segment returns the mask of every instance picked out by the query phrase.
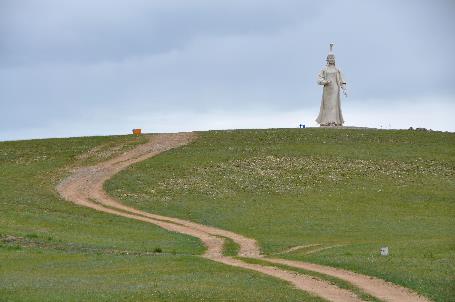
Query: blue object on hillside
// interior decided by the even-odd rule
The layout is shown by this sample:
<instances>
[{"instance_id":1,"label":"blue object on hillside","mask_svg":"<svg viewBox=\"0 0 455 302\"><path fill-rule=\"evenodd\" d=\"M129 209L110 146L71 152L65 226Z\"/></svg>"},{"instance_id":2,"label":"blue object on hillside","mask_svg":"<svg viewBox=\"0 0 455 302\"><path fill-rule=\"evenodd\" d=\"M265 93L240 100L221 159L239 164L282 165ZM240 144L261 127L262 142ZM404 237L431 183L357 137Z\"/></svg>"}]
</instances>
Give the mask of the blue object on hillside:
<instances>
[{"instance_id":1,"label":"blue object on hillside","mask_svg":"<svg viewBox=\"0 0 455 302\"><path fill-rule=\"evenodd\" d=\"M300 124L299 127L300 128L305 128L305 125L304 124Z\"/></svg>"}]
</instances>

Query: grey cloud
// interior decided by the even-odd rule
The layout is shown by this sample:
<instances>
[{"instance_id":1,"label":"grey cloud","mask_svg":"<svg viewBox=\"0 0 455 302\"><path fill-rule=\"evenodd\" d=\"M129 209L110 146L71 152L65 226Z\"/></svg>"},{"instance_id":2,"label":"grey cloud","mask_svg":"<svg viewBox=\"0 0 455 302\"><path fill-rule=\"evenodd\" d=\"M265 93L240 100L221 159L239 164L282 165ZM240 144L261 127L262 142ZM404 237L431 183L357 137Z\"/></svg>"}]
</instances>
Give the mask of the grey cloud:
<instances>
[{"instance_id":1,"label":"grey cloud","mask_svg":"<svg viewBox=\"0 0 455 302\"><path fill-rule=\"evenodd\" d=\"M0 18L0 135L15 127L19 134L34 129L47 129L70 119L75 126L78 121L97 120L101 123L114 125L116 119L134 119L138 111L149 116L214 114L206 126L226 123L213 123L218 113L235 114L250 112L268 116L274 112L285 115L289 112L317 108L321 92L315 81L315 76L324 64L328 43L335 42L337 61L348 79L350 92L349 104L354 107L372 99L382 100L381 108L394 108L398 100L454 98L455 92L452 71L455 59L452 53L455 45L452 35L454 6L450 1L286 1L47 1L2 1Z\"/></svg>"},{"instance_id":2,"label":"grey cloud","mask_svg":"<svg viewBox=\"0 0 455 302\"><path fill-rule=\"evenodd\" d=\"M101 61L120 60L133 56L140 56L166 52L182 48L195 37L260 33L272 32L295 22L306 15L305 11L313 6L301 1L289 1L286 6L277 1L193 1L189 2L175 1L64 1L46 0L36 1L7 2L3 15L6 30L3 33L4 49L0 56L2 65L17 64L27 64L46 61L94 62ZM34 49L33 53L28 50Z\"/></svg>"}]
</instances>

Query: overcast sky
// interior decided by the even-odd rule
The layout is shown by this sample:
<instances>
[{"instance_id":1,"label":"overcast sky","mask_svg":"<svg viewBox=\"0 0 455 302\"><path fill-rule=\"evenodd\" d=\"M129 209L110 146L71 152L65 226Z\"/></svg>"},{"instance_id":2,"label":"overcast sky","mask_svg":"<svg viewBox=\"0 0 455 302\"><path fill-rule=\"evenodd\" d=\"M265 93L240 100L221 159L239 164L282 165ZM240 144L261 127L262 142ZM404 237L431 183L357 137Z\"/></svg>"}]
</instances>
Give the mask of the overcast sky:
<instances>
[{"instance_id":1,"label":"overcast sky","mask_svg":"<svg viewBox=\"0 0 455 302\"><path fill-rule=\"evenodd\" d=\"M314 127L321 100L322 88L316 84L316 75L324 65L329 43L333 42L338 67L343 71L348 83L349 97L341 99L346 125L391 128L426 127L436 130L454 131L455 99L455 0L412 1L362 0L324 1L281 0L128 0L121 1L95 0L0 0L0 140L63 136L102 135L128 133L135 127L151 132L241 128L297 127L301 123Z\"/></svg>"}]
</instances>

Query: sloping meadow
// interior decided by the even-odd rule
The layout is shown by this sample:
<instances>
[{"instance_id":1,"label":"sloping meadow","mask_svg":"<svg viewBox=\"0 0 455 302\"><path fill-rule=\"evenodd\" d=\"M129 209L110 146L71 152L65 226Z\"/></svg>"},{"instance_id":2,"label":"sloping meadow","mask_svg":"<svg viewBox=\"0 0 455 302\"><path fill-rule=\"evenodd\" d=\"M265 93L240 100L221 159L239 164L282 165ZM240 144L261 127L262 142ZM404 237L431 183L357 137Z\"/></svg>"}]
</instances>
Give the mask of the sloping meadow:
<instances>
[{"instance_id":1,"label":"sloping meadow","mask_svg":"<svg viewBox=\"0 0 455 302\"><path fill-rule=\"evenodd\" d=\"M272 129L267 130L212 131L199 133L199 139L189 145L135 165L112 179L107 185L108 191L126 203L150 212L187 219L233 231L258 239L265 254L275 254L297 246L314 246L318 248L294 250L281 256L337 266L380 277L413 289L438 301L449 301L452 293L451 283L455 274L455 247L453 235L455 231L455 135L450 133L405 131L387 131L356 129ZM382 246L389 246L390 256L381 256L379 251Z\"/></svg>"},{"instance_id":2,"label":"sloping meadow","mask_svg":"<svg viewBox=\"0 0 455 302\"><path fill-rule=\"evenodd\" d=\"M126 136L89 137L0 142L0 301L216 301L322 301L292 287L288 283L253 272L248 272L212 262L198 256L205 251L203 245L195 238L167 231L153 225L100 212L75 205L59 197L54 187L75 168L94 164L114 157L146 141L145 137Z\"/></svg>"}]
</instances>

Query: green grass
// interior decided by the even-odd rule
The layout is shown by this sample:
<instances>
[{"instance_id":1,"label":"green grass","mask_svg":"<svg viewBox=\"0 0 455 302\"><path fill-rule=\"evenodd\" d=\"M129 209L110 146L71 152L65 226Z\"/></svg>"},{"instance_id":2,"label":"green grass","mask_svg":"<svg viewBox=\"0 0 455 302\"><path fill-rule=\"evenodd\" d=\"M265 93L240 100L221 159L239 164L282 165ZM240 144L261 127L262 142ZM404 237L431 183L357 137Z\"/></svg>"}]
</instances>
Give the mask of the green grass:
<instances>
[{"instance_id":1,"label":"green grass","mask_svg":"<svg viewBox=\"0 0 455 302\"><path fill-rule=\"evenodd\" d=\"M69 174L71 168L93 164L108 159L145 141L143 137L126 136L92 137L5 142L0 142L0 301L188 301L321 301L295 289L285 282L247 271L218 264L198 257L205 249L197 239L163 230L153 225L94 211L60 199L54 188L60 179ZM235 244L228 243L228 251L234 252Z\"/></svg>"},{"instance_id":2,"label":"green grass","mask_svg":"<svg viewBox=\"0 0 455 302\"><path fill-rule=\"evenodd\" d=\"M123 136L115 137L95 137L5 142L0 143L0 207L2 215L0 217L0 234L47 240L51 238L53 242L67 242L78 245L82 245L93 248L114 248L134 251L139 250L152 250L159 247L166 251L175 249L183 253L201 253L203 250L198 241L190 237L173 234L158 228L151 229L149 225L109 214L97 213L90 209L76 206L66 201L61 200L54 188L58 181L69 173L69 167L92 164L98 161L105 160L117 154L145 141L143 137ZM108 151L112 146L116 146L114 152ZM96 147L96 153L92 151Z\"/></svg>"},{"instance_id":3,"label":"green grass","mask_svg":"<svg viewBox=\"0 0 455 302\"><path fill-rule=\"evenodd\" d=\"M140 256L111 256L91 254L70 254L59 251L46 251L34 249L26 249L11 251L0 248L0 256L3 260L0 265L0 301L131 301L259 301L323 301L300 292L285 282L265 277L260 274L231 268L199 257L180 255Z\"/></svg>"},{"instance_id":4,"label":"green grass","mask_svg":"<svg viewBox=\"0 0 455 302\"><path fill-rule=\"evenodd\" d=\"M437 301L454 301L455 247L455 135L451 133L433 132L332 129L274 129L264 130L214 131L199 133L200 138L192 144L138 164L122 172L106 184L108 191L130 205L148 211L187 219L237 232L258 239L265 254L272 254L293 246L318 243L324 247L338 244L342 246L311 254L299 250L283 257L336 266L379 277L413 289ZM380 246L389 246L391 253L389 257L379 257Z\"/></svg>"},{"instance_id":5,"label":"green grass","mask_svg":"<svg viewBox=\"0 0 455 302\"><path fill-rule=\"evenodd\" d=\"M225 242L223 248L223 255L228 256L237 256L240 248L238 244L237 244L232 240L228 238L224 238Z\"/></svg>"}]
</instances>

